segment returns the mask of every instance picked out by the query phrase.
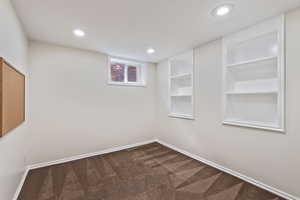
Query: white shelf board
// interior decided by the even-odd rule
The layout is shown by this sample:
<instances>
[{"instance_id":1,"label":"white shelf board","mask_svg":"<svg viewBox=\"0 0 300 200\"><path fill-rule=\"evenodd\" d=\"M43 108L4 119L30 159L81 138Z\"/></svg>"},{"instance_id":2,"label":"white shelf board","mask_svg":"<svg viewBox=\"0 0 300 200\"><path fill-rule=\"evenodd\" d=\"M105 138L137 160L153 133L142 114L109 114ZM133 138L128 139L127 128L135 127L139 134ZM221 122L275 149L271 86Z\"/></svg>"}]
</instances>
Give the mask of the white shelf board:
<instances>
[{"instance_id":1,"label":"white shelf board","mask_svg":"<svg viewBox=\"0 0 300 200\"><path fill-rule=\"evenodd\" d=\"M190 73L183 73L185 74L180 74L169 77L172 79L183 78L193 75Z\"/></svg>"},{"instance_id":2,"label":"white shelf board","mask_svg":"<svg viewBox=\"0 0 300 200\"><path fill-rule=\"evenodd\" d=\"M280 128L275 128L279 125L278 124L274 122L274 123L259 122L255 121L245 121L232 119L228 119L224 121L223 122L224 125L228 125L244 127L259 129L270 130L270 131L283 132L281 133L285 132L285 130Z\"/></svg>"},{"instance_id":3,"label":"white shelf board","mask_svg":"<svg viewBox=\"0 0 300 200\"><path fill-rule=\"evenodd\" d=\"M278 94L278 91L272 90L270 91L240 91L234 92L236 91L230 92L225 92L225 94L230 95L241 95L246 94L244 95L254 94L252 95L259 94Z\"/></svg>"},{"instance_id":4,"label":"white shelf board","mask_svg":"<svg viewBox=\"0 0 300 200\"><path fill-rule=\"evenodd\" d=\"M227 67L234 67L244 65L255 63L260 62L271 60L274 60L278 58L278 56L269 56L271 57L266 57L250 60L241 62L232 64L227 64Z\"/></svg>"},{"instance_id":5,"label":"white shelf board","mask_svg":"<svg viewBox=\"0 0 300 200\"><path fill-rule=\"evenodd\" d=\"M188 87L179 87L176 89L185 90L192 90L192 87L190 86Z\"/></svg>"},{"instance_id":6,"label":"white shelf board","mask_svg":"<svg viewBox=\"0 0 300 200\"><path fill-rule=\"evenodd\" d=\"M171 113L167 116L177 118L181 118L185 119L194 120L194 116L192 115L183 114L175 113Z\"/></svg>"},{"instance_id":7,"label":"white shelf board","mask_svg":"<svg viewBox=\"0 0 300 200\"><path fill-rule=\"evenodd\" d=\"M171 97L192 97L192 94L172 94Z\"/></svg>"}]
</instances>

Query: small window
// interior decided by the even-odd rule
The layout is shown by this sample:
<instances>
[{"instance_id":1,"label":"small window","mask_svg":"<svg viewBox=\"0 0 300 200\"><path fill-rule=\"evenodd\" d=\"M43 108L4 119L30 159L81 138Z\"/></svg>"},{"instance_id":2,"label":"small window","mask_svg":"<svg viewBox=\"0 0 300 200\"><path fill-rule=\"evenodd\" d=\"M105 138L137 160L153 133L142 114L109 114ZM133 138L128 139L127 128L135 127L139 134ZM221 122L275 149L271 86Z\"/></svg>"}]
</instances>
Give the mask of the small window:
<instances>
[{"instance_id":1,"label":"small window","mask_svg":"<svg viewBox=\"0 0 300 200\"><path fill-rule=\"evenodd\" d=\"M124 82L125 78L124 80L125 65L124 64L116 63L112 63L111 66L111 80L114 82Z\"/></svg>"},{"instance_id":2,"label":"small window","mask_svg":"<svg viewBox=\"0 0 300 200\"><path fill-rule=\"evenodd\" d=\"M127 71L128 82L137 82L137 67L135 66L128 66Z\"/></svg>"},{"instance_id":3,"label":"small window","mask_svg":"<svg viewBox=\"0 0 300 200\"><path fill-rule=\"evenodd\" d=\"M144 64L140 63L133 62L125 60L110 58L109 67L109 84L122 85L143 86L145 85L145 68Z\"/></svg>"}]
</instances>

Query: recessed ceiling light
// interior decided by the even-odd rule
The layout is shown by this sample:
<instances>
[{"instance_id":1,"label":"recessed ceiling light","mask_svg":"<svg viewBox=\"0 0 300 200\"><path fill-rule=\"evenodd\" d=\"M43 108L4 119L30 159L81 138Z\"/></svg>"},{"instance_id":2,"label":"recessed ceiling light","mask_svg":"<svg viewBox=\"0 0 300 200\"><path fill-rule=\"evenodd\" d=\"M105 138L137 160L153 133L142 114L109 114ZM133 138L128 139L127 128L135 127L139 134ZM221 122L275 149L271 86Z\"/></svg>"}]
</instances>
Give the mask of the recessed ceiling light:
<instances>
[{"instance_id":1,"label":"recessed ceiling light","mask_svg":"<svg viewBox=\"0 0 300 200\"><path fill-rule=\"evenodd\" d=\"M212 15L215 16L224 16L230 13L232 10L234 6L233 4L223 4L225 5L221 5L217 7L214 10L213 8Z\"/></svg>"},{"instance_id":2,"label":"recessed ceiling light","mask_svg":"<svg viewBox=\"0 0 300 200\"><path fill-rule=\"evenodd\" d=\"M150 49L147 49L147 53L150 54L156 53L154 52L156 51L152 48L148 48Z\"/></svg>"},{"instance_id":3,"label":"recessed ceiling light","mask_svg":"<svg viewBox=\"0 0 300 200\"><path fill-rule=\"evenodd\" d=\"M85 36L85 32L79 29L75 29L73 32L74 35L78 37L84 37Z\"/></svg>"}]
</instances>

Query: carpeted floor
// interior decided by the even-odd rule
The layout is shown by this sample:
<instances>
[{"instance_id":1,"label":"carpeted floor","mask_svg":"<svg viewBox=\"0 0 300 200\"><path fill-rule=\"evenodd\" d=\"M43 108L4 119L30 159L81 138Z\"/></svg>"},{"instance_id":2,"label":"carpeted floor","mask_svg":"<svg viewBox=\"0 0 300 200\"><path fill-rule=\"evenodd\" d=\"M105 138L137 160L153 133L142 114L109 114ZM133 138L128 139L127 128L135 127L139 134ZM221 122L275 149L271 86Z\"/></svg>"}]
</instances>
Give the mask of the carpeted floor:
<instances>
[{"instance_id":1,"label":"carpeted floor","mask_svg":"<svg viewBox=\"0 0 300 200\"><path fill-rule=\"evenodd\" d=\"M29 172L21 192L19 196L18 200L283 200L283 199L232 176L188 157L163 146L157 143L150 144L126 150L88 158L80 160L33 170Z\"/></svg>"}]
</instances>

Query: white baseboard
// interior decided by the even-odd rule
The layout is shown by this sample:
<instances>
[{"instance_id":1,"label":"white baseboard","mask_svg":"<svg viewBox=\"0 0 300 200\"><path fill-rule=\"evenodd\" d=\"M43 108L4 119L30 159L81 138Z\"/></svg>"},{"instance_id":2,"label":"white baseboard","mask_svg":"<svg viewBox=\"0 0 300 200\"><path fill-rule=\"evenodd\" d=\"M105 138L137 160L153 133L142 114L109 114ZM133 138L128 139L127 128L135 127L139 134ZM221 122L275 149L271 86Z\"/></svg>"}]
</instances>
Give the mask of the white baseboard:
<instances>
[{"instance_id":1,"label":"white baseboard","mask_svg":"<svg viewBox=\"0 0 300 200\"><path fill-rule=\"evenodd\" d=\"M65 158L53 161L40 163L27 166L24 173L19 185L17 189L13 198L13 200L17 200L25 181L27 175L30 170L40 168L58 164L60 164L72 161L90 157L118 151L135 147L143 145L152 143L158 141L155 139L147 141L128 145L106 149L101 151L84 154L70 157Z\"/></svg>"},{"instance_id":2,"label":"white baseboard","mask_svg":"<svg viewBox=\"0 0 300 200\"><path fill-rule=\"evenodd\" d=\"M53 165L60 164L72 161L81 159L95 156L105 154L114 152L118 151L135 147L143 145L152 143L158 141L154 139L148 141L131 144L123 146L115 147L107 149L101 151L95 152L79 155L74 156L61 159L53 161L35 164L28 166L31 169L35 169L49 166Z\"/></svg>"},{"instance_id":3,"label":"white baseboard","mask_svg":"<svg viewBox=\"0 0 300 200\"><path fill-rule=\"evenodd\" d=\"M21 190L24 184L26 178L30 169L29 167L26 167L20 182L15 193L13 197L13 200L17 200L18 197L20 192L21 192Z\"/></svg>"},{"instance_id":4,"label":"white baseboard","mask_svg":"<svg viewBox=\"0 0 300 200\"><path fill-rule=\"evenodd\" d=\"M208 165L218 169L222 171L232 175L243 180L256 186L263 189L268 191L281 197L288 200L300 200L300 198L294 196L275 188L249 177L240 173L222 166L218 164L208 160L196 155L186 151L178 148L173 145L167 143L160 140L157 140L155 141L165 146L183 154L194 159L204 163Z\"/></svg>"},{"instance_id":5,"label":"white baseboard","mask_svg":"<svg viewBox=\"0 0 300 200\"><path fill-rule=\"evenodd\" d=\"M118 151L139 146L152 143L157 142L165 146L183 154L194 159L216 168L222 171L232 175L252 184L258 187L266 190L288 200L300 200L300 198L294 196L273 187L267 185L233 170L229 169L218 164L213 162L191 153L184 150L178 148L173 145L169 144L158 139L153 139L155 140L151 140L134 144L117 147L112 148L96 152L79 155L53 161L41 163L30 165L26 168L23 176L14 196L13 200L17 200L19 194L25 181L27 175L30 170L40 168L72 161L90 157L104 154Z\"/></svg>"}]
</instances>

